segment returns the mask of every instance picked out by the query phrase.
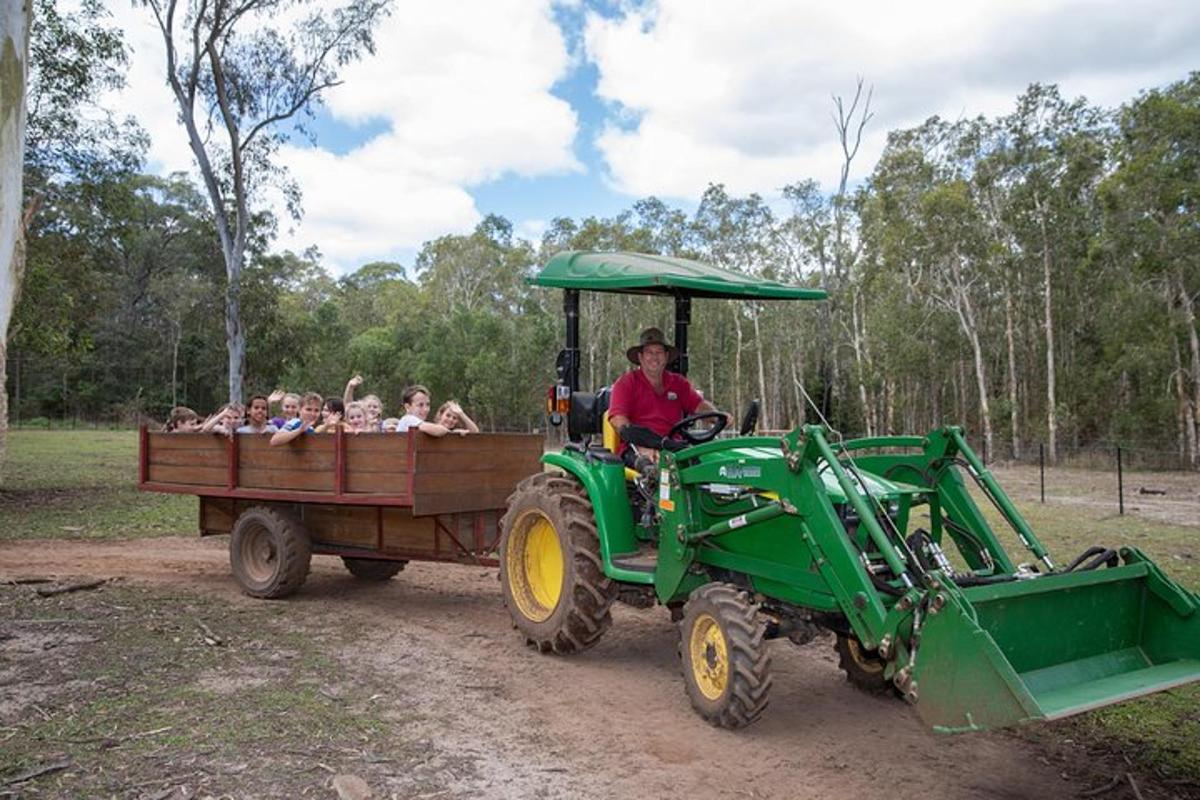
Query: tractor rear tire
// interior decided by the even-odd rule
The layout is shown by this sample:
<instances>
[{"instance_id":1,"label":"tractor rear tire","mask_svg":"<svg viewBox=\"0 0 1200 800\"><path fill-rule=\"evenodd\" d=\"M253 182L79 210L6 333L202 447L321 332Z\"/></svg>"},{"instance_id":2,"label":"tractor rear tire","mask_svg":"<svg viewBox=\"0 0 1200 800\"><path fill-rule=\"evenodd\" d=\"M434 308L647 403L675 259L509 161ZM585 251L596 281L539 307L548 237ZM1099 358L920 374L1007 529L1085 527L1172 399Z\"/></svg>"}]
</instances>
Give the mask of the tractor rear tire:
<instances>
[{"instance_id":1,"label":"tractor rear tire","mask_svg":"<svg viewBox=\"0 0 1200 800\"><path fill-rule=\"evenodd\" d=\"M233 574L238 583L247 594L257 598L276 599L292 594L302 586L308 574L311 560L311 545L308 533L300 522L286 513L267 506L254 506L241 513L231 531L230 558Z\"/></svg>"},{"instance_id":2,"label":"tractor rear tire","mask_svg":"<svg viewBox=\"0 0 1200 800\"><path fill-rule=\"evenodd\" d=\"M564 655L580 652L595 644L612 623L610 609L619 586L604 574L593 508L584 488L572 477L542 473L523 480L508 499L506 512L500 523L501 533L499 545L500 579L504 600L515 626L538 651Z\"/></svg>"},{"instance_id":3,"label":"tractor rear tire","mask_svg":"<svg viewBox=\"0 0 1200 800\"><path fill-rule=\"evenodd\" d=\"M835 649L839 658L839 668L845 672L848 682L858 689L869 694L878 696L887 694L894 691L891 681L885 677L886 662L874 651L866 650L856 636L838 633L836 638Z\"/></svg>"},{"instance_id":4,"label":"tractor rear tire","mask_svg":"<svg viewBox=\"0 0 1200 800\"><path fill-rule=\"evenodd\" d=\"M359 558L343 557L342 561L347 570L357 579L368 581L387 581L403 570L408 561L397 561Z\"/></svg>"},{"instance_id":5,"label":"tractor rear tire","mask_svg":"<svg viewBox=\"0 0 1200 800\"><path fill-rule=\"evenodd\" d=\"M681 622L679 650L687 693L696 711L713 726L729 729L742 728L756 721L767 707L772 683L771 662L766 636L766 624L758 615L748 593L731 584L710 583L693 590L685 606Z\"/></svg>"}]
</instances>

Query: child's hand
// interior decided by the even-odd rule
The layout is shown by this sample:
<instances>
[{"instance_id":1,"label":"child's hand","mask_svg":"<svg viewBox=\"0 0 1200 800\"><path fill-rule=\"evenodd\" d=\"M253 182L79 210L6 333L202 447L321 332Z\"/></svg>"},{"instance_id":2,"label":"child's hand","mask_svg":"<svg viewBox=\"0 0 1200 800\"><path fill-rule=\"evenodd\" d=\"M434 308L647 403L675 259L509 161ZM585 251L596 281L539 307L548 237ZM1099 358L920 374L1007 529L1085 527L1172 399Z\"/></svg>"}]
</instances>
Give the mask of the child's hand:
<instances>
[{"instance_id":1,"label":"child's hand","mask_svg":"<svg viewBox=\"0 0 1200 800\"><path fill-rule=\"evenodd\" d=\"M363 380L362 375L356 374L349 380L348 385L353 388L357 388L359 386L363 384Z\"/></svg>"},{"instance_id":2,"label":"child's hand","mask_svg":"<svg viewBox=\"0 0 1200 800\"><path fill-rule=\"evenodd\" d=\"M281 389L275 389L268 397L268 403L271 405L279 403L282 400L286 393Z\"/></svg>"},{"instance_id":3,"label":"child's hand","mask_svg":"<svg viewBox=\"0 0 1200 800\"><path fill-rule=\"evenodd\" d=\"M341 420L342 415L337 412L329 412L326 417L326 425L332 427L337 425Z\"/></svg>"}]
</instances>

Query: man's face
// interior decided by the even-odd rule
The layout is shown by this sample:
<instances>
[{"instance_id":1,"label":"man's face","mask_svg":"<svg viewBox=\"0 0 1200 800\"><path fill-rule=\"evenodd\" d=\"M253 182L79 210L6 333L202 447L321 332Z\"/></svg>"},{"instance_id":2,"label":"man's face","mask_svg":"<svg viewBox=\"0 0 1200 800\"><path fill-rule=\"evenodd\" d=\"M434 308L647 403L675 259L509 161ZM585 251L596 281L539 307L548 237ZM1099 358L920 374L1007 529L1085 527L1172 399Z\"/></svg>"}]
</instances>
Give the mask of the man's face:
<instances>
[{"instance_id":1,"label":"man's face","mask_svg":"<svg viewBox=\"0 0 1200 800\"><path fill-rule=\"evenodd\" d=\"M657 377L661 375L667 363L667 349L661 344L649 344L642 347L639 356L639 363L643 370L651 377Z\"/></svg>"},{"instance_id":2,"label":"man's face","mask_svg":"<svg viewBox=\"0 0 1200 800\"><path fill-rule=\"evenodd\" d=\"M266 421L268 413L268 405L265 399L257 398L251 402L249 410L249 417L252 423L257 426L262 426Z\"/></svg>"}]
</instances>

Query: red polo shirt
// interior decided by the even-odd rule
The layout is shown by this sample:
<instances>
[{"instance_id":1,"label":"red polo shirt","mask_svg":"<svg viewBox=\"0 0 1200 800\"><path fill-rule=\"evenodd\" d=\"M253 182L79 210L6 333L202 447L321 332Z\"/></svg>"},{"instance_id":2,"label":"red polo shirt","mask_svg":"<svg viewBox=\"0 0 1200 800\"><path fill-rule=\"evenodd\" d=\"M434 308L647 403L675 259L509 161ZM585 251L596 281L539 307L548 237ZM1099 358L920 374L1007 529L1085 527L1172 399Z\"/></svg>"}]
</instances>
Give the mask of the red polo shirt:
<instances>
[{"instance_id":1,"label":"red polo shirt","mask_svg":"<svg viewBox=\"0 0 1200 800\"><path fill-rule=\"evenodd\" d=\"M639 367L622 375L613 385L608 413L610 417L625 416L633 424L647 428L664 437L677 422L694 412L703 399L686 378L675 372L663 371L663 393L657 393ZM627 446L622 443L621 452Z\"/></svg>"}]
</instances>

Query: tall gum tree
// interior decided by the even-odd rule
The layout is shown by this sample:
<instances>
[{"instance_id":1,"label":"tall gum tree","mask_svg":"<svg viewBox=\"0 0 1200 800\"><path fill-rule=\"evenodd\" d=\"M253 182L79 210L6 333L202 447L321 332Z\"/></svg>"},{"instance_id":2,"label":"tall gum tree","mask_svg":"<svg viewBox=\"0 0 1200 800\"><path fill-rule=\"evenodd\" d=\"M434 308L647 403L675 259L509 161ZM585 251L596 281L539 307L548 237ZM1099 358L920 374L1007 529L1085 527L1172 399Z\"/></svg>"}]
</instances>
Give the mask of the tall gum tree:
<instances>
[{"instance_id":1,"label":"tall gum tree","mask_svg":"<svg viewBox=\"0 0 1200 800\"><path fill-rule=\"evenodd\" d=\"M374 48L373 33L376 23L389 10L390 0L353 0L337 7L294 0L140 0L152 13L163 38L166 58L166 76L212 209L226 269L226 336L230 400L242 400L246 353L245 329L241 317L242 276L252 221L250 205L268 185L275 184L288 198L289 212L299 216L299 191L274 162L280 145L290 137L286 122L301 133L325 91L339 85L338 69Z\"/></svg>"},{"instance_id":2,"label":"tall gum tree","mask_svg":"<svg viewBox=\"0 0 1200 800\"><path fill-rule=\"evenodd\" d=\"M6 447L8 413L7 394L7 334L20 286L24 265L22 186L27 109L26 97L32 12L31 0L0 3L0 471L3 467Z\"/></svg>"}]
</instances>

